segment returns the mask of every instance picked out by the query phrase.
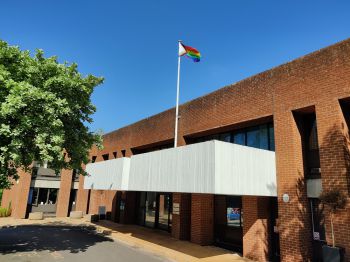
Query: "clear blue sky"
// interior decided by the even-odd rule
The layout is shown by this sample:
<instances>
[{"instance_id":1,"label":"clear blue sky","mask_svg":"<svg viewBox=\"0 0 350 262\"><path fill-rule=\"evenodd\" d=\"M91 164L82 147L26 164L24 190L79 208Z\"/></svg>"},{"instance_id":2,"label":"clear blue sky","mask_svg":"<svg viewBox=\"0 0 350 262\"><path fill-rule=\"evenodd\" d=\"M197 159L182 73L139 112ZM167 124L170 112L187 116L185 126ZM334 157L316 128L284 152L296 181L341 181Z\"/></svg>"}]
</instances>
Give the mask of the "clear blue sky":
<instances>
[{"instance_id":1,"label":"clear blue sky","mask_svg":"<svg viewBox=\"0 0 350 262\"><path fill-rule=\"evenodd\" d=\"M57 55L61 61L77 62L83 75L89 73L105 77L105 83L94 91L93 101L97 108L91 130L101 129L108 132L175 106L177 63L177 40L182 39L185 44L195 47L202 53L202 62L194 64L189 60L182 60L181 103L198 97L235 82L313 51L350 37L350 1L330 1L280 0L276 1L224 0L217 1L203 0L182 1L150 0L129 1L113 0L108 1L68 0L53 1L41 0L2 0L0 10L0 38L10 43L31 51L42 47L48 56Z\"/></svg>"}]
</instances>

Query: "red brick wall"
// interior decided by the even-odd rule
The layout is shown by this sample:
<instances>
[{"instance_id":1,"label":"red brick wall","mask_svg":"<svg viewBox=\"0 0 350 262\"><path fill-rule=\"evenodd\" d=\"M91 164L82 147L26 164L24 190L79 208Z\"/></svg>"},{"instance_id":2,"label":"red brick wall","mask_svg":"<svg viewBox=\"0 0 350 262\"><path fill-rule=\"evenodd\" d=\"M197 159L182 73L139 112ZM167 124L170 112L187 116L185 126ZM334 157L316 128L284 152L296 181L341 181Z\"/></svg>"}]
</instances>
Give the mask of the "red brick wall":
<instances>
[{"instance_id":1,"label":"red brick wall","mask_svg":"<svg viewBox=\"0 0 350 262\"><path fill-rule=\"evenodd\" d=\"M113 204L117 191L113 190L108 191L100 190L91 190L90 200L89 213L90 214L98 214L98 210L99 206L105 206L106 208L106 212L112 212ZM114 214L111 215L114 216Z\"/></svg>"},{"instance_id":2,"label":"red brick wall","mask_svg":"<svg viewBox=\"0 0 350 262\"><path fill-rule=\"evenodd\" d=\"M349 186L348 181L350 173L349 170L349 140L349 130L343 114L339 105L339 101L335 99L330 99L316 105L318 126L318 133L320 144L320 157L322 177L322 187L328 189L337 188L347 195L349 194ZM339 246L345 247L347 251L347 261L350 261L350 201L348 201L348 205L346 209L339 212L334 218L334 225L335 243ZM326 221L326 237L328 243L332 243L329 214L328 216L327 211L325 215Z\"/></svg>"},{"instance_id":3,"label":"red brick wall","mask_svg":"<svg viewBox=\"0 0 350 262\"><path fill-rule=\"evenodd\" d=\"M12 214L11 216L15 218L25 218L27 206L27 202L28 198L31 179L31 175L22 171L23 170L19 170L19 175L20 177L18 181L13 181L13 185L11 189L9 190L4 190L1 204L3 208L4 207L8 207L8 206L11 201L12 210Z\"/></svg>"},{"instance_id":4,"label":"red brick wall","mask_svg":"<svg viewBox=\"0 0 350 262\"><path fill-rule=\"evenodd\" d=\"M79 211L83 211L84 214L86 214L88 201L89 190L84 189L84 176L80 175L79 178L79 188L77 192L77 199L76 210Z\"/></svg>"},{"instance_id":5,"label":"red brick wall","mask_svg":"<svg viewBox=\"0 0 350 262\"><path fill-rule=\"evenodd\" d=\"M70 196L72 185L72 171L70 170L62 170L61 175L60 187L58 195L57 203L56 216L59 217L66 217L70 215L68 213Z\"/></svg>"},{"instance_id":6,"label":"red brick wall","mask_svg":"<svg viewBox=\"0 0 350 262\"><path fill-rule=\"evenodd\" d=\"M172 217L172 236L178 239L185 240L190 240L191 224L191 194L190 194L173 193L173 203L178 203L180 206L180 214L173 214Z\"/></svg>"},{"instance_id":7,"label":"red brick wall","mask_svg":"<svg viewBox=\"0 0 350 262\"><path fill-rule=\"evenodd\" d=\"M213 243L214 237L214 195L210 194L192 194L191 201L191 242L196 243L202 245L209 245Z\"/></svg>"},{"instance_id":8,"label":"red brick wall","mask_svg":"<svg viewBox=\"0 0 350 262\"><path fill-rule=\"evenodd\" d=\"M252 259L256 261L269 261L269 245L270 241L269 232L269 215L270 209L269 202L269 198L264 197L242 196L243 222L243 255L248 258Z\"/></svg>"}]
</instances>

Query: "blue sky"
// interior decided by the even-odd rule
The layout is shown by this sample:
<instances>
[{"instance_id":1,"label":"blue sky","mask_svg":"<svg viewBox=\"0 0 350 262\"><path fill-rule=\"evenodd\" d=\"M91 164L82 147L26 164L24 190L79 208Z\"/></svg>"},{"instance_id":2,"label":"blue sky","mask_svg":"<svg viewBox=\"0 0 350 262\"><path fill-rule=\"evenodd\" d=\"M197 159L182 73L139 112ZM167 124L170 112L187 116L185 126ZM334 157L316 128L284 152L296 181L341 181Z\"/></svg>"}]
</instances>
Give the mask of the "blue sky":
<instances>
[{"instance_id":1,"label":"blue sky","mask_svg":"<svg viewBox=\"0 0 350 262\"><path fill-rule=\"evenodd\" d=\"M0 38L23 49L34 51L37 48L43 48L47 56L57 55L61 61L77 62L82 73L105 77L105 83L97 88L92 98L97 109L91 129L108 132L175 106L177 67L177 40L182 39L185 44L195 47L202 53L202 61L196 64L187 59L182 61L180 103L185 102L265 70L350 37L350 1L322 1L288 0L280 1L220 0L216 1L202 0L183 1L149 0L110 1L66 0L54 1L40 0L2 0L0 8Z\"/></svg>"}]
</instances>

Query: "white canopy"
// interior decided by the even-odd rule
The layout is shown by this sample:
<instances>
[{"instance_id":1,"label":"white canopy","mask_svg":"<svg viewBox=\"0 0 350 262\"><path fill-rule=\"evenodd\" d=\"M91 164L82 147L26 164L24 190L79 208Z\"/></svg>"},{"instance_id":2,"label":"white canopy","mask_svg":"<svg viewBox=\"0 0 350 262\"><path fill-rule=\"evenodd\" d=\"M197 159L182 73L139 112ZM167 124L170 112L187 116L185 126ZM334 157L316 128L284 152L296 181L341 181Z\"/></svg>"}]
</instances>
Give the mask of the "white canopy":
<instances>
[{"instance_id":1,"label":"white canopy","mask_svg":"<svg viewBox=\"0 0 350 262\"><path fill-rule=\"evenodd\" d=\"M85 181L84 188L90 189L92 184L94 189L109 189L139 191L173 192L196 193L224 194L233 195L277 196L275 158L275 152L214 140L211 141L146 153L132 156L131 159L124 158L95 163L87 165L86 170L90 175Z\"/></svg>"}]
</instances>

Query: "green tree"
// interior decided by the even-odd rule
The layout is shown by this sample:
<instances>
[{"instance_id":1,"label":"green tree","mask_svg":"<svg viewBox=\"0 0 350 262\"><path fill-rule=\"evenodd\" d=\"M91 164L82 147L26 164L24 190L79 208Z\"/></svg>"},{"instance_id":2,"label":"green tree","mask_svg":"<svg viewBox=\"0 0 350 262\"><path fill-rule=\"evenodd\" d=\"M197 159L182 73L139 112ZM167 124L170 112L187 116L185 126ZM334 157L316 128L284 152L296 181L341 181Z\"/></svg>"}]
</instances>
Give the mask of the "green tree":
<instances>
[{"instance_id":1,"label":"green tree","mask_svg":"<svg viewBox=\"0 0 350 262\"><path fill-rule=\"evenodd\" d=\"M12 184L13 179L18 179L18 170L22 169L28 171L33 161L48 162L50 166L58 172L61 168L72 169L77 169L82 172L81 165L88 162L88 151L95 144L101 147L101 134L90 132L86 124L92 122L91 115L95 112L95 108L91 101L91 95L95 87L103 82L103 78L90 75L84 77L77 71L77 64L59 63L56 56L45 58L42 50L37 50L34 57L27 51L21 51L17 46L10 46L5 42L0 40L0 188L9 188Z\"/></svg>"}]
</instances>

